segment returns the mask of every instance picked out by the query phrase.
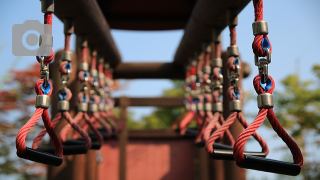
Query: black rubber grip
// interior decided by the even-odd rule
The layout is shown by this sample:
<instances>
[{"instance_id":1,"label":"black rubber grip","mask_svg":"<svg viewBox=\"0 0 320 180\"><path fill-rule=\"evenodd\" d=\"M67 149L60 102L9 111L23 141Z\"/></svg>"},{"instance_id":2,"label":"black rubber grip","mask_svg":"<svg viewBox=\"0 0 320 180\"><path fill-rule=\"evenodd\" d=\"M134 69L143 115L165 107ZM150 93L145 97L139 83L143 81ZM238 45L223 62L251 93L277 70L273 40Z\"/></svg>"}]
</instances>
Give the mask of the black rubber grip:
<instances>
[{"instance_id":1,"label":"black rubber grip","mask_svg":"<svg viewBox=\"0 0 320 180\"><path fill-rule=\"evenodd\" d=\"M221 149L214 149L214 153L210 155L212 159L224 160L228 160L233 161L235 160L233 154L233 150ZM244 151L244 153L245 155L258 156L263 158L266 157L266 154L261 152L250 152Z\"/></svg>"},{"instance_id":2,"label":"black rubber grip","mask_svg":"<svg viewBox=\"0 0 320 180\"><path fill-rule=\"evenodd\" d=\"M84 139L77 139L75 140L66 140L64 143L64 145L70 146L75 145L84 145L85 147L86 141L85 143ZM90 149L99 150L101 148L101 144L99 143L92 142L92 145Z\"/></svg>"},{"instance_id":3,"label":"black rubber grip","mask_svg":"<svg viewBox=\"0 0 320 180\"><path fill-rule=\"evenodd\" d=\"M85 145L64 145L63 148L63 155L71 155L82 154L86 154L87 152L86 147L85 149ZM54 154L54 147L40 147L36 150L48 153Z\"/></svg>"},{"instance_id":4,"label":"black rubber grip","mask_svg":"<svg viewBox=\"0 0 320 180\"><path fill-rule=\"evenodd\" d=\"M111 138L108 137L108 135L106 131L100 131L102 132L99 131L103 138L104 141L105 139L105 141ZM97 141L98 139L94 133L89 132L88 134L92 141Z\"/></svg>"},{"instance_id":5,"label":"black rubber grip","mask_svg":"<svg viewBox=\"0 0 320 180\"><path fill-rule=\"evenodd\" d=\"M22 158L36 162L45 164L55 166L60 166L62 163L62 157L56 156L52 154L50 154L33 149L27 147L26 150L27 151L23 154L17 154L18 157Z\"/></svg>"},{"instance_id":6,"label":"black rubber grip","mask_svg":"<svg viewBox=\"0 0 320 180\"><path fill-rule=\"evenodd\" d=\"M293 176L297 176L300 173L301 169L301 168L298 164L281 161L264 158L250 155L245 155L245 159L243 163L237 163L238 166L244 168L249 169L253 169L255 170L268 172L287 175Z\"/></svg>"},{"instance_id":7,"label":"black rubber grip","mask_svg":"<svg viewBox=\"0 0 320 180\"><path fill-rule=\"evenodd\" d=\"M214 143L213 146L214 149L221 150L219 149L226 150L233 150L232 146L222 144L218 143ZM195 143L195 146L200 148L205 146L205 145L204 141L200 141L202 142Z\"/></svg>"}]
</instances>

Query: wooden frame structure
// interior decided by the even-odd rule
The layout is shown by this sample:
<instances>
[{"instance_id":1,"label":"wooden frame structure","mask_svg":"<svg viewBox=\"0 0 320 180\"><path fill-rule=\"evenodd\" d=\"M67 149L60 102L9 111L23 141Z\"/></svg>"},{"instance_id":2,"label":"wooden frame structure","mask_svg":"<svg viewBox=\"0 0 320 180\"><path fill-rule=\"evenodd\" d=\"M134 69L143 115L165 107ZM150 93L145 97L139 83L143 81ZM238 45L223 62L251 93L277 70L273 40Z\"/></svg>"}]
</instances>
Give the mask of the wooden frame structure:
<instances>
[{"instance_id":1,"label":"wooden frame structure","mask_svg":"<svg viewBox=\"0 0 320 180\"><path fill-rule=\"evenodd\" d=\"M194 52L201 52L202 43L211 41L213 31L222 31L227 25L227 18L234 18L251 0L200 0L196 1L190 0L157 0L151 3L145 0L137 0L136 4L129 4L133 2L128 0L111 1L97 0L55 0L55 14L59 19L70 18L74 18L75 34L80 35L85 34L88 38L89 45L94 45L98 52L103 55L106 63L109 63L114 70L114 79L141 79L145 78L154 79L184 79L185 66L188 62L190 57L194 57ZM154 30L185 29L184 35L176 52L172 63L122 63L121 57L112 37L110 32L110 28L132 30ZM210 179L245 179L245 170L238 168L234 162L211 161L207 158L207 154L200 153L199 157L202 161L201 172L203 180ZM72 157L66 161L72 161L72 165L67 167L62 166L57 168L49 167L48 174L48 179L57 179L62 177L67 179L78 180L84 179L76 172L83 171L88 171L89 174L97 171L95 169L97 162L87 160L94 155L89 153L88 155L80 155ZM121 97L116 99L116 105L120 110L120 117L124 122L126 128L127 111L127 107L132 106L180 107L183 106L183 97L169 98L135 98ZM119 180L126 180L126 145L129 137L139 137L144 136L147 131L143 132L137 132L129 131L126 129L119 135L119 147L120 151L119 168ZM230 127L233 134L238 135L242 130L241 124L236 123ZM247 77L250 73L250 66L243 62L244 70L241 74L242 77ZM227 69L223 67L224 81L224 94L228 86ZM55 89L59 89L59 76L52 76ZM72 91L76 93L79 90L76 82L71 79ZM224 101L225 118L228 114L228 102ZM227 11L233 8L235 13L227 17ZM227 53L222 53L222 59L227 60ZM86 179L97 179L94 176L86 175ZM76 101L74 97L70 103L74 105ZM56 57L58 60L61 54L57 53ZM55 69L58 64L49 67ZM53 107L57 102L53 99ZM69 176L63 176L69 171ZM62 125L58 125L58 132ZM81 163L87 165L79 167ZM173 136L165 133L164 136ZM71 63L77 63L76 60ZM224 169L228 169L225 173ZM168 6L170 3L172 7Z\"/></svg>"}]
</instances>

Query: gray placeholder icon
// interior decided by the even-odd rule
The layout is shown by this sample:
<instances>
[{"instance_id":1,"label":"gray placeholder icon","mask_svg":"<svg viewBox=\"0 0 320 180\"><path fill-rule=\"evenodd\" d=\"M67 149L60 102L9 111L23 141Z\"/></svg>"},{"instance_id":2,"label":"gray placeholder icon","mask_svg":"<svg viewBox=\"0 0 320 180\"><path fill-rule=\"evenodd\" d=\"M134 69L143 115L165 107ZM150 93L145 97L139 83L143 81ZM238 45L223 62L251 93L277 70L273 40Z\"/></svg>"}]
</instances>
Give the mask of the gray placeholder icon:
<instances>
[{"instance_id":1,"label":"gray placeholder icon","mask_svg":"<svg viewBox=\"0 0 320 180\"><path fill-rule=\"evenodd\" d=\"M12 30L12 54L16 56L47 56L51 54L52 52L53 39L52 34L52 29L51 25L47 24L42 24L37 20L28 20L21 24L17 24L13 25Z\"/></svg>"}]
</instances>

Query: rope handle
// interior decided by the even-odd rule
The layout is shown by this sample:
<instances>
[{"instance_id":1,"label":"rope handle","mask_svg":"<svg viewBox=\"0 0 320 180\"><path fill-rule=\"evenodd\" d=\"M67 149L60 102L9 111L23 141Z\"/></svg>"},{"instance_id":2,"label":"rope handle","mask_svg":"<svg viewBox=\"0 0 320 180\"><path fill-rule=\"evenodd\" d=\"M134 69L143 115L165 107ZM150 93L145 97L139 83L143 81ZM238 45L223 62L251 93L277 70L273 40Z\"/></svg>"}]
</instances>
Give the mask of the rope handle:
<instances>
[{"instance_id":1,"label":"rope handle","mask_svg":"<svg viewBox=\"0 0 320 180\"><path fill-rule=\"evenodd\" d=\"M233 153L234 151L234 156L238 164L239 163L243 163L245 159L245 157L243 153L244 146L250 135L254 134L255 132L261 125L267 116L267 118L271 125L280 138L284 141L290 150L293 156L294 163L299 165L302 169L303 163L303 157L301 151L297 145L294 141L287 133L283 128L276 117L273 108L268 109L264 108L260 108L260 110L254 121L239 135L235 143ZM267 85L267 87L263 87L260 85L261 75L257 75L254 79L253 81L254 87L258 95L265 93L273 94L272 93L275 87L275 83L272 77L269 75L270 84Z\"/></svg>"},{"instance_id":2,"label":"rope handle","mask_svg":"<svg viewBox=\"0 0 320 180\"><path fill-rule=\"evenodd\" d=\"M43 107L38 107L35 112L31 118L19 131L16 138L16 142L17 154L22 155L26 153L27 149L25 145L25 141L27 134L31 128L35 125L41 116L45 126L46 130L48 133L53 143L55 150L55 155L61 157L63 156L62 144L61 143L55 132L53 127L49 116L48 109ZM35 89L37 96L41 95L45 95L50 96L52 93L52 86L51 82L48 82L49 86L46 88L43 87L44 81L44 79L40 79L36 82Z\"/></svg>"}]
</instances>

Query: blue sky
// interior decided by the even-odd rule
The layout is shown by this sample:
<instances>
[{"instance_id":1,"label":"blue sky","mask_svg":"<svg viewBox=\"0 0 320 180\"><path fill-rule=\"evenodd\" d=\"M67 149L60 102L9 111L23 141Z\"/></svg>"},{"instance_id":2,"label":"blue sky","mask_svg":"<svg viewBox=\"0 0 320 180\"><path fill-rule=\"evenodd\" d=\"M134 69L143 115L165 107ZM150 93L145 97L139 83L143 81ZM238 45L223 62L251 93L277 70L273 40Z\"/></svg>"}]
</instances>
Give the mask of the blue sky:
<instances>
[{"instance_id":1,"label":"blue sky","mask_svg":"<svg viewBox=\"0 0 320 180\"><path fill-rule=\"evenodd\" d=\"M318 55L319 49L318 43L320 39L320 24L319 20L320 16L320 1L316 0L307 0L309 1L295 0L291 1L287 0L269 0L264 2L264 20L268 21L269 29L269 38L273 47L272 62L269 66L269 74L272 75L276 83L276 90L285 90L280 85L281 79L290 74L298 73L303 81L314 77L310 70L313 64L320 63ZM112 30L111 32L124 62L171 62L177 47L183 35L183 30L165 31L155 31L151 32L143 31L132 31ZM21 24L26 20L38 20L43 23L43 15L40 10L40 2L37 0L25 0L5 1L1 0L0 5L1 9L0 14L1 19L0 24L1 33L0 36L0 77L5 77L10 68L19 69L25 68L36 61L34 57L13 57L12 52L11 34L13 24ZM253 56L251 45L253 38L251 26L254 19L253 6L251 2L239 15L239 24L237 28L237 43L239 47L242 61L249 63L252 69L252 74L243 81L243 89L249 91L254 92L252 84L252 79L259 72L254 65ZM164 89L168 89L172 86L169 80L132 80L129 84L128 89L114 93L116 97L122 95L131 96L160 96ZM63 24L54 16L53 23L54 51L62 49L64 44ZM280 140L274 140L273 135L270 131L262 128L259 132L266 138L271 149L270 158L281 158L284 152L273 152L274 148L284 145ZM150 113L153 108L129 108L135 112L135 118L138 119L143 115ZM258 179L262 177L275 177L270 174L258 172L248 171L249 176ZM223 39L222 46L225 51L229 43L229 33L226 28L222 34ZM254 102L246 104L245 112L253 113L258 111L256 104ZM259 148L256 143L250 143L250 147ZM74 50L74 42L70 48ZM3 88L0 79L0 89ZM248 117L250 123L253 120ZM75 38L72 38L73 43Z\"/></svg>"}]
</instances>

